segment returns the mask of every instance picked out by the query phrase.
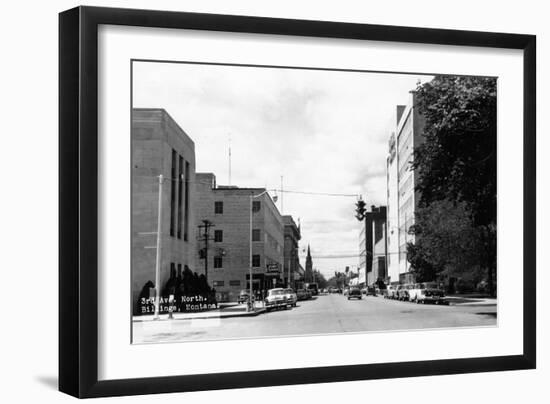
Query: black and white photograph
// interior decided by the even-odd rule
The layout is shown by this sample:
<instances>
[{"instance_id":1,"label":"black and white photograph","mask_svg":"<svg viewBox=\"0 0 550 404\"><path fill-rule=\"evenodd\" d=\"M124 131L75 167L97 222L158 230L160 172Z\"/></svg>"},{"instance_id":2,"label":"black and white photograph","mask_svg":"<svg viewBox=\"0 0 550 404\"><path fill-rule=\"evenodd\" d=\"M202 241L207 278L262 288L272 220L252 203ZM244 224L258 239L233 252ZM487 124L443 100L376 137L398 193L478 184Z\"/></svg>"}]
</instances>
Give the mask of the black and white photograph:
<instances>
[{"instance_id":1,"label":"black and white photograph","mask_svg":"<svg viewBox=\"0 0 550 404\"><path fill-rule=\"evenodd\" d=\"M276 66L224 64L138 59L131 61L131 313L132 344L141 344L419 330L498 327L497 204L497 77Z\"/></svg>"}]
</instances>

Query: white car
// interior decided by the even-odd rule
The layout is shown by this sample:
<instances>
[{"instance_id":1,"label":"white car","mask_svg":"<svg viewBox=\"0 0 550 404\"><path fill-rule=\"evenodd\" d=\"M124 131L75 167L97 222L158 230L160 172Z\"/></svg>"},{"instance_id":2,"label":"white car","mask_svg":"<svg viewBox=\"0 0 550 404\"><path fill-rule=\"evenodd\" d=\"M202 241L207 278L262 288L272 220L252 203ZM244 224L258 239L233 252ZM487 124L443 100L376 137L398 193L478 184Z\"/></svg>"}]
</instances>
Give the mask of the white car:
<instances>
[{"instance_id":1,"label":"white car","mask_svg":"<svg viewBox=\"0 0 550 404\"><path fill-rule=\"evenodd\" d=\"M266 309L269 310L275 308L288 308L288 304L285 289L281 288L276 288L268 290L267 296L264 301Z\"/></svg>"},{"instance_id":2,"label":"white car","mask_svg":"<svg viewBox=\"0 0 550 404\"><path fill-rule=\"evenodd\" d=\"M409 293L409 300L413 302L420 303L424 303L429 302L445 304L446 303L444 291L440 288L438 284L434 282L415 283L408 291Z\"/></svg>"}]
</instances>

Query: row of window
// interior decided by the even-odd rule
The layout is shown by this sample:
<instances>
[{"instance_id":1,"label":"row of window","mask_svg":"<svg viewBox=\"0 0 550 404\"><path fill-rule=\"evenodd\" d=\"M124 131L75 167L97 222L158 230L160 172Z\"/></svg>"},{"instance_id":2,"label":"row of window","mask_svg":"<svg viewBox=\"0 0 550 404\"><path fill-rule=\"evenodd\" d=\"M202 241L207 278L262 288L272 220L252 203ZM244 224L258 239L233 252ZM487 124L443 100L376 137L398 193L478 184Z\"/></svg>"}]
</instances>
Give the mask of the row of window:
<instances>
[{"instance_id":1,"label":"row of window","mask_svg":"<svg viewBox=\"0 0 550 404\"><path fill-rule=\"evenodd\" d=\"M182 228L183 230L183 240L188 241L189 203L189 186L188 188L190 165L172 148L171 175L170 215L170 236L177 236L178 240L182 238Z\"/></svg>"},{"instance_id":2,"label":"row of window","mask_svg":"<svg viewBox=\"0 0 550 404\"><path fill-rule=\"evenodd\" d=\"M224 281L218 280L217 281L213 281L213 286L216 287L224 287L225 283ZM239 280L230 280L229 282L229 286L237 286L237 287L241 285L241 281Z\"/></svg>"},{"instance_id":3,"label":"row of window","mask_svg":"<svg viewBox=\"0 0 550 404\"><path fill-rule=\"evenodd\" d=\"M214 268L219 269L223 268L223 256L215 256L214 259L214 263L213 261ZM254 254L256 255L252 255L252 266L256 268L261 266L261 257L262 256Z\"/></svg>"},{"instance_id":4,"label":"row of window","mask_svg":"<svg viewBox=\"0 0 550 404\"><path fill-rule=\"evenodd\" d=\"M252 232L252 241L257 242L261 241L261 230L259 229L253 229ZM223 242L223 230L214 230L214 242Z\"/></svg>"},{"instance_id":5,"label":"row of window","mask_svg":"<svg viewBox=\"0 0 550 404\"><path fill-rule=\"evenodd\" d=\"M224 202L222 201L215 201L214 204L214 213L217 214L223 214L224 212ZM252 211L255 212L259 212L261 208L261 201L253 201L252 206Z\"/></svg>"}]
</instances>

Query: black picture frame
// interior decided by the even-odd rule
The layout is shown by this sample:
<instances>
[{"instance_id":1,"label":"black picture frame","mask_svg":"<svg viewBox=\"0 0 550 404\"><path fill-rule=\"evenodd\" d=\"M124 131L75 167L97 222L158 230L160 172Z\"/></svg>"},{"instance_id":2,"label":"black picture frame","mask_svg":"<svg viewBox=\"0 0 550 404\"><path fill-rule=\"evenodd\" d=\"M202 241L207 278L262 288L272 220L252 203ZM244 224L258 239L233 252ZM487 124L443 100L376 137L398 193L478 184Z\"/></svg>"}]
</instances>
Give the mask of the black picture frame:
<instances>
[{"instance_id":1,"label":"black picture frame","mask_svg":"<svg viewBox=\"0 0 550 404\"><path fill-rule=\"evenodd\" d=\"M331 382L524 369L533 369L536 365L536 155L536 36L528 35L417 28L301 20L142 10L87 7L78 7L59 14L59 267L59 391L81 398L111 396ZM315 37L481 47L518 49L523 51L523 144L524 148L523 163L523 224L523 351L522 355L323 367L272 370L98 381L98 156L98 28L100 24Z\"/></svg>"}]
</instances>

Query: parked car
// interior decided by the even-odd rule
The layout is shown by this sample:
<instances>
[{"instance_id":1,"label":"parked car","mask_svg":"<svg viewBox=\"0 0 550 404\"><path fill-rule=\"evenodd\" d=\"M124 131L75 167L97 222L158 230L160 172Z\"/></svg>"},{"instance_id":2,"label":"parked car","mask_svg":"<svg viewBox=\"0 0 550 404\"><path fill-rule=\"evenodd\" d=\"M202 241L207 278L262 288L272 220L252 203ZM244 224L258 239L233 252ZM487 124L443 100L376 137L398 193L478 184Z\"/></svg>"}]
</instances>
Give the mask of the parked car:
<instances>
[{"instance_id":1,"label":"parked car","mask_svg":"<svg viewBox=\"0 0 550 404\"><path fill-rule=\"evenodd\" d=\"M397 289L398 285L391 285L387 287L387 292L384 296L385 298L392 299L397 299Z\"/></svg>"},{"instance_id":2,"label":"parked car","mask_svg":"<svg viewBox=\"0 0 550 404\"><path fill-rule=\"evenodd\" d=\"M306 290L304 289L298 289L296 292L298 302L299 301L307 300L308 299L308 295Z\"/></svg>"},{"instance_id":3,"label":"parked car","mask_svg":"<svg viewBox=\"0 0 550 404\"><path fill-rule=\"evenodd\" d=\"M366 293L365 291L366 296L372 295L373 296L377 296L377 288L373 285L366 287ZM379 293L379 290L378 291Z\"/></svg>"},{"instance_id":4,"label":"parked car","mask_svg":"<svg viewBox=\"0 0 550 404\"><path fill-rule=\"evenodd\" d=\"M349 300L353 298L359 299L363 299L362 298L361 290L360 289L356 287L353 287L349 289L347 298Z\"/></svg>"},{"instance_id":5,"label":"parked car","mask_svg":"<svg viewBox=\"0 0 550 404\"><path fill-rule=\"evenodd\" d=\"M442 288L440 288L438 284L434 282L427 282L425 283L418 283L412 286L409 292L409 297L411 301L418 303L423 303L430 302L446 304L445 294Z\"/></svg>"},{"instance_id":6,"label":"parked car","mask_svg":"<svg viewBox=\"0 0 550 404\"><path fill-rule=\"evenodd\" d=\"M249 297L249 291L250 290L244 289L240 291L237 301L240 304L242 304L248 301Z\"/></svg>"},{"instance_id":7,"label":"parked car","mask_svg":"<svg viewBox=\"0 0 550 404\"><path fill-rule=\"evenodd\" d=\"M403 301L408 301L409 299L409 289L410 291L412 285L408 284L402 284L397 286L397 299Z\"/></svg>"},{"instance_id":8,"label":"parked car","mask_svg":"<svg viewBox=\"0 0 550 404\"><path fill-rule=\"evenodd\" d=\"M297 294L291 288L287 288L286 290L285 288L285 294L287 301L287 303L294 307L296 307L298 298L297 299Z\"/></svg>"},{"instance_id":9,"label":"parked car","mask_svg":"<svg viewBox=\"0 0 550 404\"><path fill-rule=\"evenodd\" d=\"M288 309L288 304L285 289L281 288L276 288L268 290L267 295L264 301L265 306L268 311L274 308L283 308Z\"/></svg>"},{"instance_id":10,"label":"parked car","mask_svg":"<svg viewBox=\"0 0 550 404\"><path fill-rule=\"evenodd\" d=\"M312 290L310 289L305 289L306 295L306 299L311 299L313 295Z\"/></svg>"}]
</instances>

